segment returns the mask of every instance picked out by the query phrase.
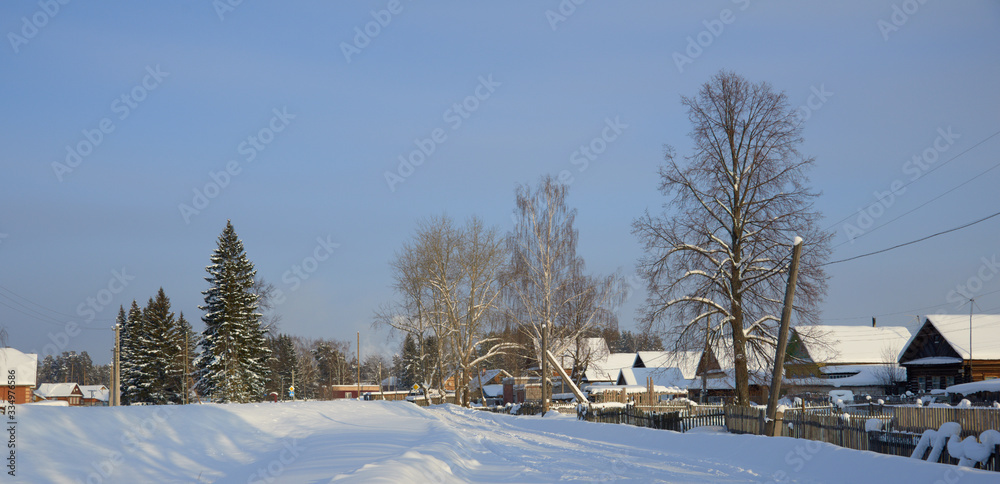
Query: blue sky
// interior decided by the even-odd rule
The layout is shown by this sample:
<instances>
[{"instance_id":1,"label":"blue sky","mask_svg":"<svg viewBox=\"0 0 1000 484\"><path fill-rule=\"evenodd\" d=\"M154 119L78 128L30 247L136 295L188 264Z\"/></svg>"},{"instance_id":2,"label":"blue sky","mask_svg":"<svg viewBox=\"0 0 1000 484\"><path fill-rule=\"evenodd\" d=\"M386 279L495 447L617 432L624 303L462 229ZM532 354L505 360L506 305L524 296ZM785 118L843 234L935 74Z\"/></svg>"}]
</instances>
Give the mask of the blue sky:
<instances>
[{"instance_id":1,"label":"blue sky","mask_svg":"<svg viewBox=\"0 0 1000 484\"><path fill-rule=\"evenodd\" d=\"M445 212L459 220L473 214L509 230L514 186L566 170L572 179L569 201L578 211L579 251L592 271L632 273L641 249L629 226L644 210L658 211L665 200L656 188L665 143L688 154L690 125L679 101L723 68L786 92L793 106L803 106L805 154L817 158L811 184L823 193L816 206L836 234L834 260L885 248L974 220L996 211L1000 169L975 176L1000 162L1000 116L1000 5L995 2L691 2L399 2L244 3L219 11L211 2L68 2L52 1L0 4L2 70L0 151L0 319L11 345L23 350L87 350L98 363L110 360L111 323L119 305L146 301L162 285L175 307L199 326L205 266L227 219L232 220L260 274L284 292L282 332L352 341L361 330L363 351L396 350L386 333L370 329L373 309L393 297L387 262L411 235L417 219ZM964 286L983 312L1000 312L999 217L948 235L883 254L832 266L823 317L835 324L912 323L917 314L967 312L952 292ZM862 208L874 216L867 228L892 223L847 243L847 223L860 228ZM640 291L620 311L620 326L633 329ZM870 209L877 194L916 180ZM410 172L398 158L425 159ZM595 147L585 169L580 146ZM407 176L390 189L385 173Z\"/></svg>"}]
</instances>

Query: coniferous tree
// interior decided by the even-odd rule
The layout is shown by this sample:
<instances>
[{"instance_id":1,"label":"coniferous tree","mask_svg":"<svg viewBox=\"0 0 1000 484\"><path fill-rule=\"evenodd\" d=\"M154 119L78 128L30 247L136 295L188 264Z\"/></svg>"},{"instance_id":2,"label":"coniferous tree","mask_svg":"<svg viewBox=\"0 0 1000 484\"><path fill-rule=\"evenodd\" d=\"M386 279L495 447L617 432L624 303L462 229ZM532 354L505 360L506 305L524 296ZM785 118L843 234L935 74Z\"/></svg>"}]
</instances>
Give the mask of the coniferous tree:
<instances>
[{"instance_id":1,"label":"coniferous tree","mask_svg":"<svg viewBox=\"0 0 1000 484\"><path fill-rule=\"evenodd\" d=\"M269 359L270 377L269 383L266 389L267 392L277 392L283 399L288 396L288 388L291 384L294 370L296 370L297 364L297 356L295 347L291 337L286 334L280 334L276 337L268 339L271 351L271 358Z\"/></svg>"},{"instance_id":2,"label":"coniferous tree","mask_svg":"<svg viewBox=\"0 0 1000 484\"><path fill-rule=\"evenodd\" d=\"M176 376L178 382L174 385L187 392L188 398L192 394L194 380L191 377L194 370L194 359L197 350L198 336L194 332L191 325L184 316L183 312L180 312L177 322L177 344L180 349L180 351L176 358L179 362L177 366L179 372ZM182 403L187 401L182 392L181 399Z\"/></svg>"},{"instance_id":3,"label":"coniferous tree","mask_svg":"<svg viewBox=\"0 0 1000 484\"><path fill-rule=\"evenodd\" d=\"M141 361L143 351L139 343L144 327L142 311L134 299L130 308L119 330L120 346L120 361L121 395L122 403L129 405L149 401L149 393L144 383L150 379L143 373L145 367Z\"/></svg>"},{"instance_id":4,"label":"coniferous tree","mask_svg":"<svg viewBox=\"0 0 1000 484\"><path fill-rule=\"evenodd\" d=\"M261 323L261 315L257 310L257 296L252 289L256 272L253 265L246 256L242 242L237 236L231 222L227 222L226 227L218 239L218 245L211 257L211 264L206 267L210 288L204 291L205 305L199 307L206 312L202 319L206 325L201 342L202 352L196 363L198 378L197 387L200 393L221 402L246 402L263 398L268 374L267 360L271 353Z\"/></svg>"}]
</instances>

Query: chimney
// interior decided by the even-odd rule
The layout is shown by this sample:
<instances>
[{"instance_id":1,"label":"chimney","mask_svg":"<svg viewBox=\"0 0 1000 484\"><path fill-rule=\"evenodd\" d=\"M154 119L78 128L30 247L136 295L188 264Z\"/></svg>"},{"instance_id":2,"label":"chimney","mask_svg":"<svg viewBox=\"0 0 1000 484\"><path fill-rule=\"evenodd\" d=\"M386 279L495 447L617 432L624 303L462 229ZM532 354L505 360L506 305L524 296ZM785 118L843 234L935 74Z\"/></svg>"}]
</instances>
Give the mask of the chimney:
<instances>
[{"instance_id":1,"label":"chimney","mask_svg":"<svg viewBox=\"0 0 1000 484\"><path fill-rule=\"evenodd\" d=\"M874 317L872 317L872 326L873 328L876 327L876 318Z\"/></svg>"}]
</instances>

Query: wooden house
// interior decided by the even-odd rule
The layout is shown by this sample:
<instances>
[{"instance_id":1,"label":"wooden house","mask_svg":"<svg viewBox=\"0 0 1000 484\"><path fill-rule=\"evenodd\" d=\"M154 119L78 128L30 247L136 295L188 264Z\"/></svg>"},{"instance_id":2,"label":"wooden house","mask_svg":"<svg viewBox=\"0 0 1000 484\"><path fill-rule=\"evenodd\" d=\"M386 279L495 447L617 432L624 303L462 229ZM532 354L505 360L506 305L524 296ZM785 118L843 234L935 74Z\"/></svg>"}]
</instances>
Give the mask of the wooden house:
<instances>
[{"instance_id":1,"label":"wooden house","mask_svg":"<svg viewBox=\"0 0 1000 484\"><path fill-rule=\"evenodd\" d=\"M36 381L37 359L37 354L27 354L13 348L0 348L0 374L4 375L3 384L6 390L2 400L9 402L13 400L15 404L32 403Z\"/></svg>"},{"instance_id":2,"label":"wooden house","mask_svg":"<svg viewBox=\"0 0 1000 484\"><path fill-rule=\"evenodd\" d=\"M35 395L45 400L56 401L65 401L71 406L79 406L83 404L83 394L78 384L74 383L41 383L35 391Z\"/></svg>"},{"instance_id":3,"label":"wooden house","mask_svg":"<svg viewBox=\"0 0 1000 484\"><path fill-rule=\"evenodd\" d=\"M1000 378L1000 315L928 315L921 327L913 335L905 346L898 361L907 371L907 389L916 393L924 393L958 384Z\"/></svg>"},{"instance_id":4,"label":"wooden house","mask_svg":"<svg viewBox=\"0 0 1000 484\"><path fill-rule=\"evenodd\" d=\"M785 365L785 377L783 381L783 390L790 394L828 393L832 390L849 390L853 393L877 396L894 393L897 384L905 380L905 371L897 365L898 355L911 335L910 330L902 326L891 326L879 327L864 325L817 325L791 328Z\"/></svg>"}]
</instances>

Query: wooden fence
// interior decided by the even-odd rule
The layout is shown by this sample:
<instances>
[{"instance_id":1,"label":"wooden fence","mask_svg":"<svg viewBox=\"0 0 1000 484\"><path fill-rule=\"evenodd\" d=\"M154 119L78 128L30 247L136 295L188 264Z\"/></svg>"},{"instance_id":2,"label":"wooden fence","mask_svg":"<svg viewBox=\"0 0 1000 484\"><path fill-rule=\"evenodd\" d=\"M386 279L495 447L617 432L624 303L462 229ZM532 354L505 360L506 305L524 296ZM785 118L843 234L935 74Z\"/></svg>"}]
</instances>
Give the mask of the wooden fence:
<instances>
[{"instance_id":1,"label":"wooden fence","mask_svg":"<svg viewBox=\"0 0 1000 484\"><path fill-rule=\"evenodd\" d=\"M725 425L730 433L745 434L763 435L765 428L765 420L766 412L762 409L754 407L734 406L725 406L724 411Z\"/></svg>"},{"instance_id":2,"label":"wooden fence","mask_svg":"<svg viewBox=\"0 0 1000 484\"><path fill-rule=\"evenodd\" d=\"M587 409L582 406L577 418L593 422L624 424L657 429L685 432L693 428L704 426L725 426L725 415L720 408L699 409L694 411L680 410L665 412L650 412L631 406L624 407Z\"/></svg>"},{"instance_id":3,"label":"wooden fence","mask_svg":"<svg viewBox=\"0 0 1000 484\"><path fill-rule=\"evenodd\" d=\"M927 429L938 429L944 422L955 422L962 425L962 438L974 435L978 437L982 432L989 429L1000 430L1000 409L987 407L965 408L909 407L896 407L893 416L893 430L920 433Z\"/></svg>"}]
</instances>

